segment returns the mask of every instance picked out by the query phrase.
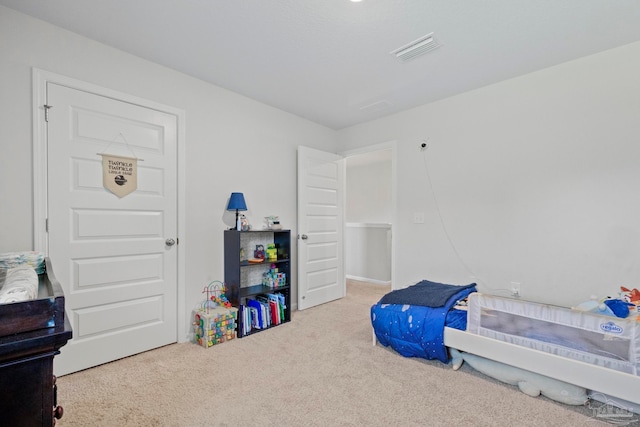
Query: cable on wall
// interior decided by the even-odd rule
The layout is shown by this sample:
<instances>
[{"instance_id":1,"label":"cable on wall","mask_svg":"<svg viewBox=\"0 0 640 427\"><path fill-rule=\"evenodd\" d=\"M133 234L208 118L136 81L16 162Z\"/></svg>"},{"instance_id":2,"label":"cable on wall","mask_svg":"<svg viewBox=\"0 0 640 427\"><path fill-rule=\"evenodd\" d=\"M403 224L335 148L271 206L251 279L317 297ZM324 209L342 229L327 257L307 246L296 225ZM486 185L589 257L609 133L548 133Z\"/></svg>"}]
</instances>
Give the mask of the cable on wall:
<instances>
[{"instance_id":1,"label":"cable on wall","mask_svg":"<svg viewBox=\"0 0 640 427\"><path fill-rule=\"evenodd\" d=\"M428 183L441 226L449 244L457 259L471 277L474 277L475 282L492 291L510 293L510 289L500 288L493 288L487 285L485 281L478 276L465 262L459 253L452 239L444 221L430 174L427 159L426 152L430 147L429 142L430 136L425 140L421 141L419 148L423 155L422 156Z\"/></svg>"}]
</instances>

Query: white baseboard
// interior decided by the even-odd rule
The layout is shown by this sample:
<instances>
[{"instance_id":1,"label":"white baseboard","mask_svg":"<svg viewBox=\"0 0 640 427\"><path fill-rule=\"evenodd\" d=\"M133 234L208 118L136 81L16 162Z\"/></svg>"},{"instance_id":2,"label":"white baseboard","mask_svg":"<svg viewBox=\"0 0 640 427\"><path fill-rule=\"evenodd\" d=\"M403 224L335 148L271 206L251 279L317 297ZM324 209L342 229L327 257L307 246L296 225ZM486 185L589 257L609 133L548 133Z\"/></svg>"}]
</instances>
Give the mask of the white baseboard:
<instances>
[{"instance_id":1,"label":"white baseboard","mask_svg":"<svg viewBox=\"0 0 640 427\"><path fill-rule=\"evenodd\" d=\"M366 282L374 284L383 286L387 286L391 285L391 281L383 281L375 279L368 278L350 275L345 275L346 279L347 279Z\"/></svg>"}]
</instances>

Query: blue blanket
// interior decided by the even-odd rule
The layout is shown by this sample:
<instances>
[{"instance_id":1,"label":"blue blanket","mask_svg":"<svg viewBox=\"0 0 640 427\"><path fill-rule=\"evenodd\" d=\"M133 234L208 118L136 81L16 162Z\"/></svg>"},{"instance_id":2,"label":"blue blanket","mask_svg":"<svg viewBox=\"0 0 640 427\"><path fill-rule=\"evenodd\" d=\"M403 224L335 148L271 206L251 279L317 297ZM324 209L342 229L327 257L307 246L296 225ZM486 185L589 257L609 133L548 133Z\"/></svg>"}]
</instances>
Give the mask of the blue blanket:
<instances>
[{"instance_id":1,"label":"blue blanket","mask_svg":"<svg viewBox=\"0 0 640 427\"><path fill-rule=\"evenodd\" d=\"M419 305L429 307L440 307L449 306L449 309L459 299L458 294L467 289L475 289L475 283L463 286L452 285L422 280L421 282L403 289L392 291L381 298L380 303L385 304L402 304Z\"/></svg>"},{"instance_id":2,"label":"blue blanket","mask_svg":"<svg viewBox=\"0 0 640 427\"><path fill-rule=\"evenodd\" d=\"M402 290L393 291L383 297L378 303L371 307L371 319L377 339L383 346L390 346L397 352L406 357L419 357L427 359L438 359L444 363L448 363L449 357L444 342L444 325L455 321L455 327L463 330L467 322L460 322L461 317L460 312L451 309L457 301L476 291L475 284L463 286L450 285L426 281L417 284ZM462 316L466 321L466 312Z\"/></svg>"}]
</instances>

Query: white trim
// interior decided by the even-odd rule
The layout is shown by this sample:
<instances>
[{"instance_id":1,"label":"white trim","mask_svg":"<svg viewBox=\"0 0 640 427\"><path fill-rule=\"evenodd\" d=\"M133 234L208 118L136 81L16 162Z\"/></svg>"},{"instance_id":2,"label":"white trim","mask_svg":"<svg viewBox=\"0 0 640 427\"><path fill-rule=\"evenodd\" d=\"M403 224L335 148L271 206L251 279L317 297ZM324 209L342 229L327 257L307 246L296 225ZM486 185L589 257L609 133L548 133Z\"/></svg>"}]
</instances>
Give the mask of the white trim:
<instances>
[{"instance_id":1,"label":"white trim","mask_svg":"<svg viewBox=\"0 0 640 427\"><path fill-rule=\"evenodd\" d=\"M32 74L32 132L33 136L32 145L33 157L32 161L33 169L33 244L34 250L43 252L48 255L47 251L48 245L45 222L47 217L47 187L46 183L47 171L47 162L45 110L43 106L47 103L46 96L46 83L47 79L44 73L40 70L34 68Z\"/></svg>"},{"instance_id":2,"label":"white trim","mask_svg":"<svg viewBox=\"0 0 640 427\"><path fill-rule=\"evenodd\" d=\"M186 226L186 137L185 126L186 114L184 110L162 104L65 76L39 69L34 67L32 71L32 87L33 97L32 113L33 121L32 125L33 135L33 195L34 215L33 220L34 250L41 251L47 253L48 244L45 223L47 216L47 155L46 124L44 118L44 106L46 102L47 87L48 82L123 101L161 111L176 116L178 120L177 145L177 217L177 237L179 241L177 259L177 342L183 342L187 341L188 324L186 302L186 254L185 246Z\"/></svg>"},{"instance_id":3,"label":"white trim","mask_svg":"<svg viewBox=\"0 0 640 427\"><path fill-rule=\"evenodd\" d=\"M391 283L391 281L383 281L375 279L368 278L357 276L350 275L346 274L346 279L358 281L365 282L377 285L389 286Z\"/></svg>"},{"instance_id":4,"label":"white trim","mask_svg":"<svg viewBox=\"0 0 640 427\"><path fill-rule=\"evenodd\" d=\"M339 154L346 158L352 156L365 154L376 151L386 150L390 149L392 155L391 164L391 177L392 207L392 220L391 225L397 224L398 213L397 212L397 141L395 140L372 145L355 149L344 151ZM395 283L397 283L396 276L397 276L396 269L397 238L396 235L398 233L393 232L391 238L391 283L393 288Z\"/></svg>"}]
</instances>

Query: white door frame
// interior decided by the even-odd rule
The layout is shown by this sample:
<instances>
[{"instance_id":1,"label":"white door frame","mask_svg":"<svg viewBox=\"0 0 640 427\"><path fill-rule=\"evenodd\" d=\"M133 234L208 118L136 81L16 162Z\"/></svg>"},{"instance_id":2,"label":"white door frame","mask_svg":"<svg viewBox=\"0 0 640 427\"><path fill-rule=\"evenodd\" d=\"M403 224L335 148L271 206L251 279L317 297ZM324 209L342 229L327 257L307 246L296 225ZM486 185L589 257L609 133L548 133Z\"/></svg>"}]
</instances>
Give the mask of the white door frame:
<instances>
[{"instance_id":1,"label":"white door frame","mask_svg":"<svg viewBox=\"0 0 640 427\"><path fill-rule=\"evenodd\" d=\"M396 277L396 234L394 225L397 224L397 141L393 140L388 142L376 144L360 148L345 151L338 153L345 158L369 153L377 151L386 150L390 149L392 153L391 170L392 211L392 222L391 245L391 283L392 289L395 289L397 284Z\"/></svg>"},{"instance_id":2,"label":"white door frame","mask_svg":"<svg viewBox=\"0 0 640 427\"><path fill-rule=\"evenodd\" d=\"M179 343L187 340L187 330L185 284L185 238L186 233L185 208L186 183L185 116L186 111L124 93L102 87L86 82L33 67L32 80L33 105L32 110L33 153L33 220L34 250L46 253L48 247L46 227L47 209L47 129L45 119L46 89L49 82L98 95L123 101L161 111L176 116L178 121L177 150L177 205L178 227L177 237L181 241L177 247L178 252L177 257L177 338Z\"/></svg>"}]
</instances>

